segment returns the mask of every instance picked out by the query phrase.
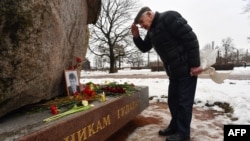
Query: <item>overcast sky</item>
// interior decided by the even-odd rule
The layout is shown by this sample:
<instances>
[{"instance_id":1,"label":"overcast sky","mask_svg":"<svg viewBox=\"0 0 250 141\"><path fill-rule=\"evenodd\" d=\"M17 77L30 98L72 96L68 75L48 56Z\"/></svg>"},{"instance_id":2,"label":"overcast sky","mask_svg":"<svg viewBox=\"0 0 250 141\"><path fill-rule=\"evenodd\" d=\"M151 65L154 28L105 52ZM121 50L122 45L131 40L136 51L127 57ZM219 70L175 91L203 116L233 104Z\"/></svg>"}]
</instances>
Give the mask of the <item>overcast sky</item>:
<instances>
[{"instance_id":1,"label":"overcast sky","mask_svg":"<svg viewBox=\"0 0 250 141\"><path fill-rule=\"evenodd\" d=\"M233 38L233 43L235 47L239 49L246 48L250 49L250 43L247 39L250 35L250 18L248 17L250 13L246 14L243 14L243 9L246 5L246 2L242 0L139 0L142 6L148 6L154 11L162 12L169 10L174 10L180 12L183 16L190 24L197 35L200 43L200 46L203 47L207 44L213 41L215 42L215 46L221 46L222 39L229 37Z\"/></svg>"}]
</instances>

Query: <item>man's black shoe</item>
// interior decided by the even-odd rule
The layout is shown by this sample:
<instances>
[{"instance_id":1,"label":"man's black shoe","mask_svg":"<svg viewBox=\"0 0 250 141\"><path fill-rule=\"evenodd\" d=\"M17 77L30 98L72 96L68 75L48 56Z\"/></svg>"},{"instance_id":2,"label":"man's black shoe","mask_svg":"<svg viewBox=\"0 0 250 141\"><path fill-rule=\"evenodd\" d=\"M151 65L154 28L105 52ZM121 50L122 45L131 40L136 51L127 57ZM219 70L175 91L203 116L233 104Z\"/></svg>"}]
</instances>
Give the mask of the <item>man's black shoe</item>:
<instances>
[{"instance_id":1,"label":"man's black shoe","mask_svg":"<svg viewBox=\"0 0 250 141\"><path fill-rule=\"evenodd\" d=\"M185 136L177 133L175 134L174 134L170 136L165 140L167 141L190 141L190 136Z\"/></svg>"},{"instance_id":2,"label":"man's black shoe","mask_svg":"<svg viewBox=\"0 0 250 141\"><path fill-rule=\"evenodd\" d=\"M175 134L175 130L174 130L169 127L163 130L160 130L159 133L159 135L163 136L167 136Z\"/></svg>"}]
</instances>

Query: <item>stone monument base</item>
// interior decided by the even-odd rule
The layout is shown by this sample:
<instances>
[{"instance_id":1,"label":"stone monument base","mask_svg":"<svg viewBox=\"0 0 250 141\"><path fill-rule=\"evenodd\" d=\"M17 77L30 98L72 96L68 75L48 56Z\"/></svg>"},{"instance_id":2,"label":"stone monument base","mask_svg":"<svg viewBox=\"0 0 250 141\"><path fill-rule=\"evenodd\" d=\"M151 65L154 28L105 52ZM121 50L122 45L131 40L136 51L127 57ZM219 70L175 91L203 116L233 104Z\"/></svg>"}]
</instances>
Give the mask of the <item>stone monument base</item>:
<instances>
[{"instance_id":1,"label":"stone monument base","mask_svg":"<svg viewBox=\"0 0 250 141\"><path fill-rule=\"evenodd\" d=\"M107 97L107 102L100 102L94 103L95 106L89 110L67 116L52 122L46 123L45 122L39 127L33 127L34 129L21 136L18 137L14 140L21 141L86 141L98 141L106 139L143 111L149 105L148 94L148 87L144 86L139 87L139 91L129 96L113 97Z\"/></svg>"}]
</instances>

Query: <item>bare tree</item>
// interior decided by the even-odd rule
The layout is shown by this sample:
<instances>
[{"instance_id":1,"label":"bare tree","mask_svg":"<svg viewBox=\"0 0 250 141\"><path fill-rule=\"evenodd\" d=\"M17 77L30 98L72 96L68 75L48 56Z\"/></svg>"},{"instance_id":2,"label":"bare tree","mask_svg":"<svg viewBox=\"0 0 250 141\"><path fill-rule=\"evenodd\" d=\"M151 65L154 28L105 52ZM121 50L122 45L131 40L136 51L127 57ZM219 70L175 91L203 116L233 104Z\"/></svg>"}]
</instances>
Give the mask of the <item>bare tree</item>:
<instances>
[{"instance_id":1,"label":"bare tree","mask_svg":"<svg viewBox=\"0 0 250 141\"><path fill-rule=\"evenodd\" d=\"M132 43L132 39L130 31L130 27L133 19L132 14L139 8L135 7L137 6L137 2L134 0L103 0L102 9L99 19L95 25L91 25L90 28L90 43L89 50L96 55L101 56L106 56L109 60L110 64L110 68L109 73L113 73L116 72L116 62L119 57L122 56L126 55L127 53L131 53L131 48L129 48L130 44Z\"/></svg>"},{"instance_id":2,"label":"bare tree","mask_svg":"<svg viewBox=\"0 0 250 141\"><path fill-rule=\"evenodd\" d=\"M100 56L96 56L94 57L94 61L95 67L98 69L102 69L103 71L107 62L107 58Z\"/></svg>"},{"instance_id":3,"label":"bare tree","mask_svg":"<svg viewBox=\"0 0 250 141\"><path fill-rule=\"evenodd\" d=\"M225 55L224 59L225 57L225 63L228 63L228 59L230 56L229 57L231 51L232 52L234 50L233 39L229 37L228 37L224 39L222 39L222 46L221 50L224 51L224 57Z\"/></svg>"},{"instance_id":4,"label":"bare tree","mask_svg":"<svg viewBox=\"0 0 250 141\"><path fill-rule=\"evenodd\" d=\"M118 67L120 70L121 66L122 61L123 63L123 58L125 55L125 49L124 51L125 47L122 45L116 44L114 47L114 52L116 63L118 63ZM116 66L115 66L117 69L117 66L115 63Z\"/></svg>"},{"instance_id":5,"label":"bare tree","mask_svg":"<svg viewBox=\"0 0 250 141\"><path fill-rule=\"evenodd\" d=\"M128 56L127 61L128 63L132 64L132 67L138 67L138 68L142 66L143 65L144 65L143 53L142 55L141 51L137 50L139 51L137 51L133 53Z\"/></svg>"}]
</instances>

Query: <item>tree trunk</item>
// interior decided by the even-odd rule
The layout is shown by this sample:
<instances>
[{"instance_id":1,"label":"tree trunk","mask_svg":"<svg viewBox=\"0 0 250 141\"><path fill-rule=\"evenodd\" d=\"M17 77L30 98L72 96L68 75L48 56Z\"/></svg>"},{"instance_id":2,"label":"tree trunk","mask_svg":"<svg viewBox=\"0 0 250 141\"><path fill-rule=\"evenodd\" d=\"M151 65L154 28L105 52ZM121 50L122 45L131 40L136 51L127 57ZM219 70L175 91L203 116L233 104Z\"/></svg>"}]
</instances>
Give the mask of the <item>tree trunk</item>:
<instances>
[{"instance_id":1,"label":"tree trunk","mask_svg":"<svg viewBox=\"0 0 250 141\"><path fill-rule=\"evenodd\" d=\"M115 64L115 58L113 50L114 49L110 49L110 66L109 73L116 73Z\"/></svg>"}]
</instances>

